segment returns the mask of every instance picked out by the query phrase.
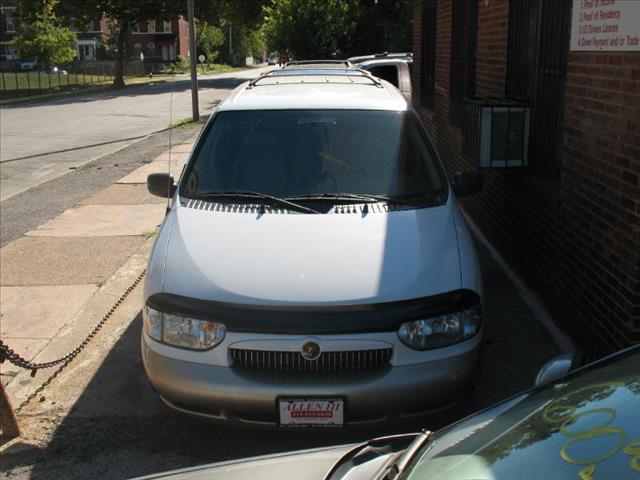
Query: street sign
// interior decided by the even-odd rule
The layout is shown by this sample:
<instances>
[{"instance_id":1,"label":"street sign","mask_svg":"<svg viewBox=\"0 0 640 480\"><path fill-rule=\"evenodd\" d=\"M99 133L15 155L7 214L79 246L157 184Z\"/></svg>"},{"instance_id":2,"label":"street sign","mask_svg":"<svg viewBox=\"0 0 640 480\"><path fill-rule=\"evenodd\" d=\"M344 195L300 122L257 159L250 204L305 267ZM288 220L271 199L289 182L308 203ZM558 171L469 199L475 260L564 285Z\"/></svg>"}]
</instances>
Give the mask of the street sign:
<instances>
[{"instance_id":1,"label":"street sign","mask_svg":"<svg viewBox=\"0 0 640 480\"><path fill-rule=\"evenodd\" d=\"M206 58L204 54L200 54L198 58L198 59L200 63L204 63L205 59Z\"/></svg>"}]
</instances>

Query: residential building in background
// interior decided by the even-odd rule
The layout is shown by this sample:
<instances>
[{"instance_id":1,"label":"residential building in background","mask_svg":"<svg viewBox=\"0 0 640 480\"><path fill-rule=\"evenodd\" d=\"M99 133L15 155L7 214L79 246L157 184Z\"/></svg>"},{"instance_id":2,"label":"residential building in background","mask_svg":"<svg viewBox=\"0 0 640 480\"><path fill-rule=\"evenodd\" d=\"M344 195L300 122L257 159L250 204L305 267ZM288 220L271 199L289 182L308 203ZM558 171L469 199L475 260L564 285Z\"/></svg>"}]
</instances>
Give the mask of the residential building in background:
<instances>
[{"instance_id":1,"label":"residential building in background","mask_svg":"<svg viewBox=\"0 0 640 480\"><path fill-rule=\"evenodd\" d=\"M181 16L170 19L156 19L142 20L132 26L131 32L127 36L127 45L129 57L133 59L140 59L140 53L144 54L145 62L153 63L172 62L176 60L177 56L188 58L188 22ZM104 47L111 33L107 19L93 21L87 30L82 30L74 25L70 25L70 29L76 33L77 41L75 48L77 52L76 60L80 62L93 62L105 59ZM15 68L18 60L31 60L21 58L19 52L11 43L17 32L13 17L15 9L15 1L3 0L0 4L0 63L5 70Z\"/></svg>"},{"instance_id":2,"label":"residential building in background","mask_svg":"<svg viewBox=\"0 0 640 480\"><path fill-rule=\"evenodd\" d=\"M413 97L449 173L477 168L468 146L480 138L471 138L474 125L469 97L496 97L489 102L506 104L506 97L530 109L522 141L512 145L528 155L527 164L518 168L493 168L485 170L485 189L476 199L462 203L467 213L503 255L538 293L562 328L591 356L599 356L640 340L640 21L640 1L582 2L578 0L424 0L414 8L414 42ZM499 141L510 145L518 123L498 109L492 128L511 126L503 138L498 138L486 148L497 149Z\"/></svg>"},{"instance_id":3,"label":"residential building in background","mask_svg":"<svg viewBox=\"0 0 640 480\"><path fill-rule=\"evenodd\" d=\"M15 1L4 1L0 1L0 63L17 60L19 58L17 50L11 43L16 33L16 27L14 21Z\"/></svg>"},{"instance_id":4,"label":"residential building in background","mask_svg":"<svg viewBox=\"0 0 640 480\"><path fill-rule=\"evenodd\" d=\"M182 58L188 58L188 22L181 15L170 20L162 19L156 19L142 20L132 27L131 33L127 36L127 44L130 58L139 58L143 52L145 60L160 62L174 62L179 54Z\"/></svg>"}]
</instances>

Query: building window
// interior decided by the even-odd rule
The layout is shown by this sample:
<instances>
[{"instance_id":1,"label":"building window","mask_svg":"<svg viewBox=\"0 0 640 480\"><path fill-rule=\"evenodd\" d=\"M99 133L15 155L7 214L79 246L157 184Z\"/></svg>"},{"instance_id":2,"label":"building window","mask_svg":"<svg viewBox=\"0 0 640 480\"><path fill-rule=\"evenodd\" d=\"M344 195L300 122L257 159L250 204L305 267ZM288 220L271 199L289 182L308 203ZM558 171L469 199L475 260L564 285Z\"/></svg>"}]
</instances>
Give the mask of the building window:
<instances>
[{"instance_id":1,"label":"building window","mask_svg":"<svg viewBox=\"0 0 640 480\"><path fill-rule=\"evenodd\" d=\"M12 15L9 11L5 11L6 32L10 32L12 33L16 31L15 26L15 24L13 20Z\"/></svg>"},{"instance_id":2,"label":"building window","mask_svg":"<svg viewBox=\"0 0 640 480\"><path fill-rule=\"evenodd\" d=\"M172 31L172 22L170 21L166 21L166 19L163 23L163 29L164 33L171 33Z\"/></svg>"},{"instance_id":3,"label":"building window","mask_svg":"<svg viewBox=\"0 0 640 480\"><path fill-rule=\"evenodd\" d=\"M564 103L570 23L571 4L570 0L556 0L552 2L540 0L510 0L510 7L505 96L526 102L531 105L531 112L529 146L529 164L531 168L541 171L552 172L559 170L561 153L561 131L563 123Z\"/></svg>"},{"instance_id":4,"label":"building window","mask_svg":"<svg viewBox=\"0 0 640 480\"><path fill-rule=\"evenodd\" d=\"M475 79L477 32L477 17L478 1L453 0L452 33L450 88L450 121L452 125L460 127L462 118L464 98L473 96L475 92Z\"/></svg>"},{"instance_id":5,"label":"building window","mask_svg":"<svg viewBox=\"0 0 640 480\"><path fill-rule=\"evenodd\" d=\"M95 60L95 44L87 44L83 43L78 45L78 57L80 61L91 61Z\"/></svg>"},{"instance_id":6,"label":"building window","mask_svg":"<svg viewBox=\"0 0 640 480\"><path fill-rule=\"evenodd\" d=\"M147 32L150 33L155 33L156 31L156 24L155 20L151 20L147 22Z\"/></svg>"},{"instance_id":7,"label":"building window","mask_svg":"<svg viewBox=\"0 0 640 480\"><path fill-rule=\"evenodd\" d=\"M142 47L141 43L135 43L134 46L134 56L139 57L140 53L142 53Z\"/></svg>"},{"instance_id":8,"label":"building window","mask_svg":"<svg viewBox=\"0 0 640 480\"><path fill-rule=\"evenodd\" d=\"M15 60L19 59L17 48L12 45L1 45L2 49L1 52L0 57L5 59L8 60Z\"/></svg>"},{"instance_id":9,"label":"building window","mask_svg":"<svg viewBox=\"0 0 640 480\"><path fill-rule=\"evenodd\" d=\"M156 46L154 42L148 42L147 46L147 50L146 54L149 56L154 56L155 54L155 52Z\"/></svg>"},{"instance_id":10,"label":"building window","mask_svg":"<svg viewBox=\"0 0 640 480\"><path fill-rule=\"evenodd\" d=\"M435 92L435 69L436 47L437 11L437 0L426 0L423 2L422 19L421 43L420 100L422 105L431 108L433 107Z\"/></svg>"}]
</instances>

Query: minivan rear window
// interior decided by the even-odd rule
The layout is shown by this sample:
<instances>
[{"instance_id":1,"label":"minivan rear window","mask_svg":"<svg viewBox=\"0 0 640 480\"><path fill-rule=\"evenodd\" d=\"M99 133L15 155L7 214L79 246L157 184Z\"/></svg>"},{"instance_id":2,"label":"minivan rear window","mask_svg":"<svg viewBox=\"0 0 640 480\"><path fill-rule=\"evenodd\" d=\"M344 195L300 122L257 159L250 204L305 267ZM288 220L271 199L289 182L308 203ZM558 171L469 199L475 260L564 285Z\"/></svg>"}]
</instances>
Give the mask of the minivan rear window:
<instances>
[{"instance_id":1,"label":"minivan rear window","mask_svg":"<svg viewBox=\"0 0 640 480\"><path fill-rule=\"evenodd\" d=\"M414 112L359 110L261 110L257 111L231 111L219 112L207 127L184 176L180 193L186 197L212 192L246 190L282 197L338 193L386 195L392 197L413 197L445 191L445 178L432 146Z\"/></svg>"}]
</instances>

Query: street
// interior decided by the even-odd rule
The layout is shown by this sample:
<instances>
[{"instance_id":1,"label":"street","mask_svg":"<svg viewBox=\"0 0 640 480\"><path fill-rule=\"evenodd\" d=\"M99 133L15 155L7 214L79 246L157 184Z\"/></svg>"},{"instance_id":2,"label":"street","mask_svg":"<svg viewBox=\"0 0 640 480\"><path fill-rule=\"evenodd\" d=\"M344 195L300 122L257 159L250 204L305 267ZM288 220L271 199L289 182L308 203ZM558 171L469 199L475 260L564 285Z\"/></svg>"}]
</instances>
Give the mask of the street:
<instances>
[{"instance_id":1,"label":"street","mask_svg":"<svg viewBox=\"0 0 640 480\"><path fill-rule=\"evenodd\" d=\"M0 162L2 166L0 185L0 202L46 181L59 176L92 160L137 141L180 120L191 117L190 86L189 78L182 76L170 82L152 85L132 86L121 92L91 93L39 103L32 103L1 108L0 113ZM251 69L214 76L203 76L199 78L200 114L207 114L215 104L227 96L231 88L257 75L267 69ZM173 96L173 111L170 118L171 96Z\"/></svg>"}]
</instances>

